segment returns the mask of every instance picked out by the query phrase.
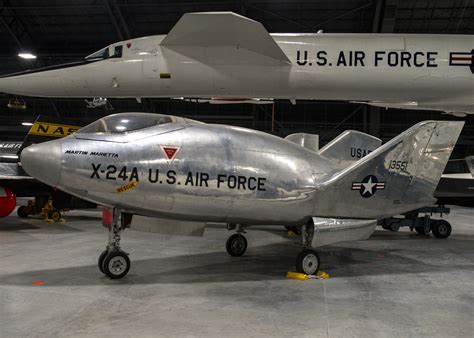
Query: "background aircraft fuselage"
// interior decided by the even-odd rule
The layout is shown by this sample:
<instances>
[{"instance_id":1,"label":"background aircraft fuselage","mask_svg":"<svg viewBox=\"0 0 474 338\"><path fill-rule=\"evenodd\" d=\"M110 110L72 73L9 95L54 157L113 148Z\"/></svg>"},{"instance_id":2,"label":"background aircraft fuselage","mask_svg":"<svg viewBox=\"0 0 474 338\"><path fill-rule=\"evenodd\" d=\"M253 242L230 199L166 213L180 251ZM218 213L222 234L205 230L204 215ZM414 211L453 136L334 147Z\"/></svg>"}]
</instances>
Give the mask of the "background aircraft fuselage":
<instances>
[{"instance_id":1,"label":"background aircraft fuselage","mask_svg":"<svg viewBox=\"0 0 474 338\"><path fill-rule=\"evenodd\" d=\"M464 111L466 105L474 105L474 71L472 56L474 37L455 35L322 34L271 34L288 59L289 63L236 46L212 46L208 47L190 46L160 46L165 36L153 36L125 41L108 46L112 53L116 46L123 46L123 57L115 57L71 67L9 77L0 79L0 91L21 95L63 97L214 97L250 97L292 99L317 99L382 102L408 105L412 102L438 107L442 110Z\"/></svg>"}]
</instances>

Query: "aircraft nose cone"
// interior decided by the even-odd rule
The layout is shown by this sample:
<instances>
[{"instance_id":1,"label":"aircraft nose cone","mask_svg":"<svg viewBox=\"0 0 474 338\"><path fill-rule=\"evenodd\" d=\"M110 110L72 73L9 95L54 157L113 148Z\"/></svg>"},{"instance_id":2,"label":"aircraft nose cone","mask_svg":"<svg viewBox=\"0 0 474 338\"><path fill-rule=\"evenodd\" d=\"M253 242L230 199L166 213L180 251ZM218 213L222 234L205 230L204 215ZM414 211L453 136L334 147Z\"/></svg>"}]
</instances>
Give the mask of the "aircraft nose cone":
<instances>
[{"instance_id":1,"label":"aircraft nose cone","mask_svg":"<svg viewBox=\"0 0 474 338\"><path fill-rule=\"evenodd\" d=\"M62 145L60 141L51 141L29 146L22 151L20 157L22 166L26 173L42 182L52 186L56 186L59 184L61 168Z\"/></svg>"}]
</instances>

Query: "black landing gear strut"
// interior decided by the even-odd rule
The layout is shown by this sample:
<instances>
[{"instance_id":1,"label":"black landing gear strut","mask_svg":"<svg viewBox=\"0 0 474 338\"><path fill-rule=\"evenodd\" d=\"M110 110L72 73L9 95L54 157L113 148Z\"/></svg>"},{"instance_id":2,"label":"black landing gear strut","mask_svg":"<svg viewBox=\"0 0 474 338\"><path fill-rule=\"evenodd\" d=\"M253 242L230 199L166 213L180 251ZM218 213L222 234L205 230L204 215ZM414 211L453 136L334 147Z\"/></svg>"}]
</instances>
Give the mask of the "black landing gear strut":
<instances>
[{"instance_id":1,"label":"black landing gear strut","mask_svg":"<svg viewBox=\"0 0 474 338\"><path fill-rule=\"evenodd\" d=\"M114 208L113 213L112 224L108 225L104 224L109 230L108 243L105 250L100 254L98 261L98 266L101 272L105 274L112 279L118 279L124 277L129 271L131 264L127 253L120 249L120 244L121 234L126 228L130 227L131 219L132 215L128 214L122 214L121 209Z\"/></svg>"},{"instance_id":2,"label":"black landing gear strut","mask_svg":"<svg viewBox=\"0 0 474 338\"><path fill-rule=\"evenodd\" d=\"M302 239L303 249L298 255L296 259L296 268L297 272L306 274L307 275L315 275L319 270L320 264L320 260L318 255L316 251L312 249L312 244L314 233L314 225L312 221L310 221L302 227L301 232Z\"/></svg>"}]
</instances>

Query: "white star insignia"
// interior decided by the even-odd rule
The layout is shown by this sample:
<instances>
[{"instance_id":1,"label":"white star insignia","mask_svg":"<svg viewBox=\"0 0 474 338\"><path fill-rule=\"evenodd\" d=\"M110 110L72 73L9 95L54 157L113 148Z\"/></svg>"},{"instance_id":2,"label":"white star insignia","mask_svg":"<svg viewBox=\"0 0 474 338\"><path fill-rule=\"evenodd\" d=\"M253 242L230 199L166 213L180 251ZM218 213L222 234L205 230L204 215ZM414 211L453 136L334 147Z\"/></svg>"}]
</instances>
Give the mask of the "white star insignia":
<instances>
[{"instance_id":1,"label":"white star insignia","mask_svg":"<svg viewBox=\"0 0 474 338\"><path fill-rule=\"evenodd\" d=\"M372 194L373 188L377 185L376 183L372 183L372 177L370 177L368 182L366 183L362 183L362 185L364 188L363 194L369 193Z\"/></svg>"}]
</instances>

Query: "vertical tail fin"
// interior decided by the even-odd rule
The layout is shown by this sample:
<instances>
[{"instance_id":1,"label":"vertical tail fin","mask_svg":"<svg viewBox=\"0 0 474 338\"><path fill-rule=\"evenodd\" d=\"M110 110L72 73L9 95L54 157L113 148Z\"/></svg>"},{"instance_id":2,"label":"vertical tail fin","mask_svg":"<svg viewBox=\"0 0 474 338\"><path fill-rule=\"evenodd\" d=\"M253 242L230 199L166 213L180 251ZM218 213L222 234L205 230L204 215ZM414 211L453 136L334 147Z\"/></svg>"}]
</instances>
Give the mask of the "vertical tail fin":
<instances>
[{"instance_id":1,"label":"vertical tail fin","mask_svg":"<svg viewBox=\"0 0 474 338\"><path fill-rule=\"evenodd\" d=\"M373 152L357 162L343 170L338 172L325 182L321 182L319 199L315 209L315 215L341 216L353 218L380 218L406 212L435 203L433 195L465 122L435 121L428 121L419 123L377 149Z\"/></svg>"},{"instance_id":2,"label":"vertical tail fin","mask_svg":"<svg viewBox=\"0 0 474 338\"><path fill-rule=\"evenodd\" d=\"M16 154L20 154L23 149L33 144L45 142L50 140L59 138L67 136L81 128L81 127L77 125L62 124L58 124L56 119L47 116L43 117L39 115L29 130L20 148ZM61 118L61 122L65 122L67 121ZM80 123L81 126L84 123Z\"/></svg>"},{"instance_id":3,"label":"vertical tail fin","mask_svg":"<svg viewBox=\"0 0 474 338\"><path fill-rule=\"evenodd\" d=\"M341 168L349 165L359 160L381 146L382 141L378 138L358 131L351 130L347 130L335 138L319 150L319 154L324 157L335 161Z\"/></svg>"},{"instance_id":4,"label":"vertical tail fin","mask_svg":"<svg viewBox=\"0 0 474 338\"><path fill-rule=\"evenodd\" d=\"M295 133L289 135L285 137L285 140L301 145L301 146L314 152L318 152L319 148L319 135L304 133Z\"/></svg>"}]
</instances>

